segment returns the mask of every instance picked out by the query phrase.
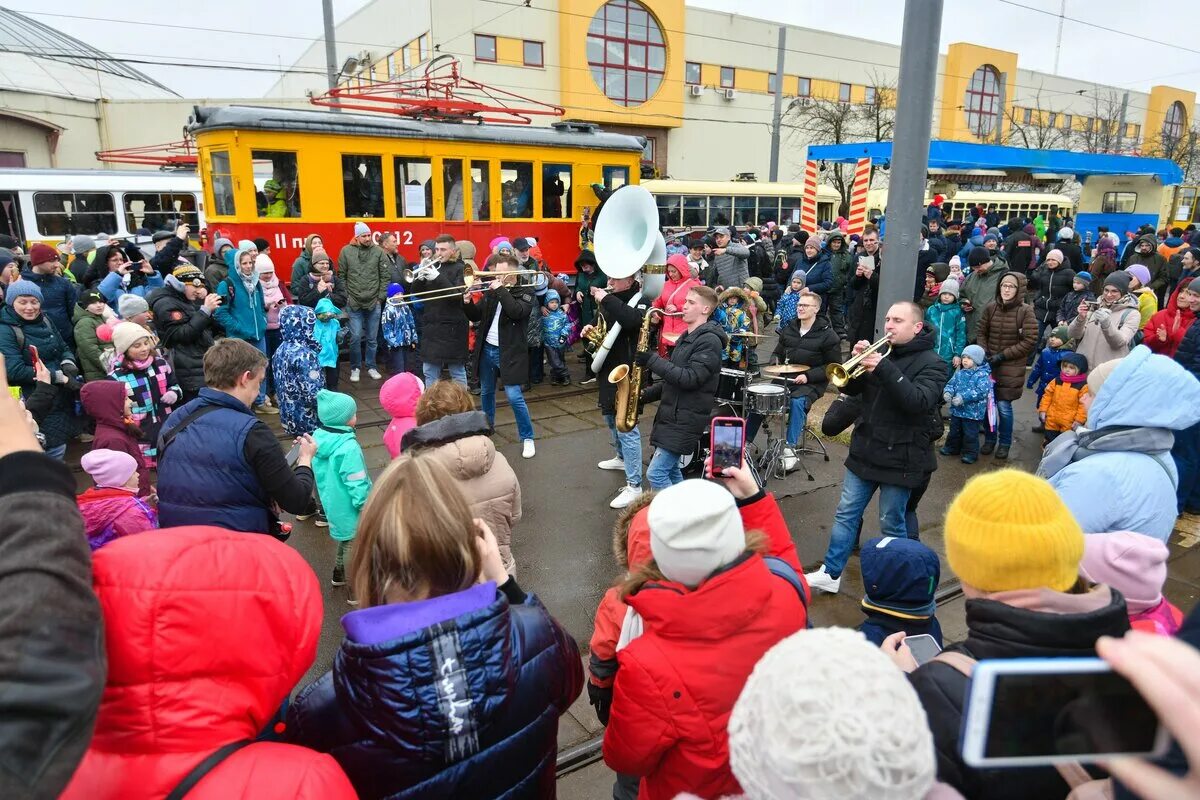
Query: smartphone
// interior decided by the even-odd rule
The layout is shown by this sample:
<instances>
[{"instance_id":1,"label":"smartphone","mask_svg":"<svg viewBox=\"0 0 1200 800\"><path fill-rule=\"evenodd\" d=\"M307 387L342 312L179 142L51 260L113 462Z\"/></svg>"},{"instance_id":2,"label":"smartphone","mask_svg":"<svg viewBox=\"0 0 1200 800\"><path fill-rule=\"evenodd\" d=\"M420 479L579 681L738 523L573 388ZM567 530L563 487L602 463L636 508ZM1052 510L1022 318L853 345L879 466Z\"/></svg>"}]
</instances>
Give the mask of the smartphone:
<instances>
[{"instance_id":1,"label":"smartphone","mask_svg":"<svg viewBox=\"0 0 1200 800\"><path fill-rule=\"evenodd\" d=\"M905 636L904 642L909 648L918 664L922 665L932 660L942 650L934 637L928 634Z\"/></svg>"},{"instance_id":2,"label":"smartphone","mask_svg":"<svg viewBox=\"0 0 1200 800\"><path fill-rule=\"evenodd\" d=\"M1151 757L1165 753L1169 738L1154 712L1128 680L1112 670L1108 663L1099 658L989 659L979 662L973 673L960 738L963 760L971 767L1041 766L1064 762L1088 763L1120 756L1137 755Z\"/></svg>"},{"instance_id":3,"label":"smartphone","mask_svg":"<svg viewBox=\"0 0 1200 800\"><path fill-rule=\"evenodd\" d=\"M285 461L289 467L294 467L299 457L300 449L300 442L296 441L285 455Z\"/></svg>"},{"instance_id":4,"label":"smartphone","mask_svg":"<svg viewBox=\"0 0 1200 800\"><path fill-rule=\"evenodd\" d=\"M28 347L31 357L31 363L34 369L36 370L40 361L39 354L36 345L29 345Z\"/></svg>"},{"instance_id":5,"label":"smartphone","mask_svg":"<svg viewBox=\"0 0 1200 800\"><path fill-rule=\"evenodd\" d=\"M720 477L723 470L730 467L740 467L743 461L745 440L745 420L737 417L718 417L712 420L710 436L711 477Z\"/></svg>"}]
</instances>

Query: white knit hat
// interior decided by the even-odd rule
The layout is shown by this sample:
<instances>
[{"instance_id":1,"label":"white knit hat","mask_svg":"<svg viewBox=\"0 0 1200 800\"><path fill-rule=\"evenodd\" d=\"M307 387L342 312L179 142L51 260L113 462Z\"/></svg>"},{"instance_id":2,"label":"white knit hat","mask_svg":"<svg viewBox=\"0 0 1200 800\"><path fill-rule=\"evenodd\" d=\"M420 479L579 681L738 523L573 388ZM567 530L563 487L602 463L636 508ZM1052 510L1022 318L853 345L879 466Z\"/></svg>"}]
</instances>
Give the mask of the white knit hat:
<instances>
[{"instance_id":1,"label":"white knit hat","mask_svg":"<svg viewBox=\"0 0 1200 800\"><path fill-rule=\"evenodd\" d=\"M658 568L667 579L695 588L719 568L737 559L746 548L745 535L741 517L733 497L726 489L715 483L702 480L685 480L658 493L649 506L648 517L651 550Z\"/></svg>"},{"instance_id":2,"label":"white knit hat","mask_svg":"<svg viewBox=\"0 0 1200 800\"><path fill-rule=\"evenodd\" d=\"M143 338L152 338L153 334L139 324L126 321L117 324L112 330L112 342L115 352L119 355L124 355L132 345Z\"/></svg>"},{"instance_id":3,"label":"white knit hat","mask_svg":"<svg viewBox=\"0 0 1200 800\"><path fill-rule=\"evenodd\" d=\"M733 772L748 797L758 800L778 800L804 798L838 798L842 800L917 800L924 797L935 782L936 764L932 736L919 698L906 677L880 649L870 644L861 633L843 628L803 630L779 642L760 659L736 702L728 724L730 760Z\"/></svg>"}]
</instances>

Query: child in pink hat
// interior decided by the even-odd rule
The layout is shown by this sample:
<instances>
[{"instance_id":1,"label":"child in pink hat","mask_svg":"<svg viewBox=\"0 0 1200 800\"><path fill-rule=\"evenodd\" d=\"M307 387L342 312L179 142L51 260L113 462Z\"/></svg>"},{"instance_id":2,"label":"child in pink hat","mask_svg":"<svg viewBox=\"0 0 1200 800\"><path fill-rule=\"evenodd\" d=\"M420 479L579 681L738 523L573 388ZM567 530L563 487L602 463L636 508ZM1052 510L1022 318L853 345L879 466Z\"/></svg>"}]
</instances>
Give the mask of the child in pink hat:
<instances>
[{"instance_id":1,"label":"child in pink hat","mask_svg":"<svg viewBox=\"0 0 1200 800\"><path fill-rule=\"evenodd\" d=\"M1124 596L1132 629L1171 636L1181 627L1183 616L1181 611L1163 596L1162 589L1167 577L1167 561L1169 553L1166 544L1152 537L1129 531L1089 534L1084 537L1085 550L1080 565L1080 576L1093 583L1103 584L1115 589Z\"/></svg>"},{"instance_id":2,"label":"child in pink hat","mask_svg":"<svg viewBox=\"0 0 1200 800\"><path fill-rule=\"evenodd\" d=\"M380 403L384 411L392 417L383 437L383 441L392 459L401 454L401 442L404 434L416 426L415 409L424 389L423 383L415 374L404 372L390 377L380 388Z\"/></svg>"},{"instance_id":3,"label":"child in pink hat","mask_svg":"<svg viewBox=\"0 0 1200 800\"><path fill-rule=\"evenodd\" d=\"M84 521L85 532L91 549L95 551L113 539L157 528L157 513L148 503L137 496L139 487L138 460L128 453L106 449L96 449L82 456L81 463L83 470L91 476L95 485L77 497L77 504Z\"/></svg>"}]
</instances>

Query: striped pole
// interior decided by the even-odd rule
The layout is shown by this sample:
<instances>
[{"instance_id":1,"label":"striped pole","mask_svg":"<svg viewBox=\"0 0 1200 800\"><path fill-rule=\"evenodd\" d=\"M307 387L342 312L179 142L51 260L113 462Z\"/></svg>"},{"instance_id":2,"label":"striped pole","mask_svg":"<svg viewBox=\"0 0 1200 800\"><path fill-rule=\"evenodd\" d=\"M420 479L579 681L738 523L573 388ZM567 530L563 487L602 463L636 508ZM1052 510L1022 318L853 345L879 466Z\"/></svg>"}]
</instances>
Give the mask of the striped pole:
<instances>
[{"instance_id":1,"label":"striped pole","mask_svg":"<svg viewBox=\"0 0 1200 800\"><path fill-rule=\"evenodd\" d=\"M852 235L861 235L866 223L871 164L870 159L859 159L856 163L852 187L848 225L848 233Z\"/></svg>"},{"instance_id":2,"label":"striped pole","mask_svg":"<svg viewBox=\"0 0 1200 800\"><path fill-rule=\"evenodd\" d=\"M810 233L817 230L817 163L809 159L806 163L803 191L800 224L802 229Z\"/></svg>"}]
</instances>

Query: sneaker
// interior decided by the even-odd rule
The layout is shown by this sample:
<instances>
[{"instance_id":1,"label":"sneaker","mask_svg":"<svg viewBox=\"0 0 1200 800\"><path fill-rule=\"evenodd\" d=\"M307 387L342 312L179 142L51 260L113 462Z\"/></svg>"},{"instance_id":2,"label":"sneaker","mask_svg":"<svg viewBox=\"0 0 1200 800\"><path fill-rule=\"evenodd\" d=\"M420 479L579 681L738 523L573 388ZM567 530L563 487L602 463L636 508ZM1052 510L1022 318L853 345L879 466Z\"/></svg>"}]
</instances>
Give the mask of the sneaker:
<instances>
[{"instance_id":1,"label":"sneaker","mask_svg":"<svg viewBox=\"0 0 1200 800\"><path fill-rule=\"evenodd\" d=\"M94 436L90 434L86 433L80 433L78 437L78 441L85 444L94 442Z\"/></svg>"},{"instance_id":2,"label":"sneaker","mask_svg":"<svg viewBox=\"0 0 1200 800\"><path fill-rule=\"evenodd\" d=\"M837 594L840 588L840 575L837 579L829 576L825 569L824 564L817 570L810 573L806 573L805 577L811 589L817 590L832 594Z\"/></svg>"},{"instance_id":3,"label":"sneaker","mask_svg":"<svg viewBox=\"0 0 1200 800\"><path fill-rule=\"evenodd\" d=\"M335 566L331 578L331 586L338 587L346 585L345 572L344 567Z\"/></svg>"},{"instance_id":4,"label":"sneaker","mask_svg":"<svg viewBox=\"0 0 1200 800\"><path fill-rule=\"evenodd\" d=\"M347 600L348 605L356 607L359 605L359 601L352 596L349 596Z\"/></svg>"},{"instance_id":5,"label":"sneaker","mask_svg":"<svg viewBox=\"0 0 1200 800\"><path fill-rule=\"evenodd\" d=\"M535 456L535 444L533 439L525 439L523 443L522 457L528 459Z\"/></svg>"},{"instance_id":6,"label":"sneaker","mask_svg":"<svg viewBox=\"0 0 1200 800\"><path fill-rule=\"evenodd\" d=\"M481 392L480 387L476 386L471 386L468 390L471 395L476 396L480 396Z\"/></svg>"},{"instance_id":7,"label":"sneaker","mask_svg":"<svg viewBox=\"0 0 1200 800\"><path fill-rule=\"evenodd\" d=\"M358 382L360 379L360 371L357 367L353 369L351 369L349 379L352 382Z\"/></svg>"},{"instance_id":8,"label":"sneaker","mask_svg":"<svg viewBox=\"0 0 1200 800\"><path fill-rule=\"evenodd\" d=\"M960 454L960 451L956 450L944 446L937 451L944 456L955 456Z\"/></svg>"},{"instance_id":9,"label":"sneaker","mask_svg":"<svg viewBox=\"0 0 1200 800\"><path fill-rule=\"evenodd\" d=\"M799 464L799 460L796 454L793 446L783 447L782 456L782 463L785 472L791 472L798 468Z\"/></svg>"},{"instance_id":10,"label":"sneaker","mask_svg":"<svg viewBox=\"0 0 1200 800\"><path fill-rule=\"evenodd\" d=\"M328 519L323 511L318 511L315 516L314 523L315 526L324 528L329 526Z\"/></svg>"},{"instance_id":11,"label":"sneaker","mask_svg":"<svg viewBox=\"0 0 1200 800\"><path fill-rule=\"evenodd\" d=\"M996 447L995 441L986 441L986 439L981 447L980 452L983 455L988 455L992 454Z\"/></svg>"},{"instance_id":12,"label":"sneaker","mask_svg":"<svg viewBox=\"0 0 1200 800\"><path fill-rule=\"evenodd\" d=\"M609 504L610 508L617 509L622 509L626 507L641 495L643 491L640 486L625 485L616 496Z\"/></svg>"},{"instance_id":13,"label":"sneaker","mask_svg":"<svg viewBox=\"0 0 1200 800\"><path fill-rule=\"evenodd\" d=\"M264 400L264 403L254 405L252 410L257 414L276 415L280 413L278 409L269 405Z\"/></svg>"},{"instance_id":14,"label":"sneaker","mask_svg":"<svg viewBox=\"0 0 1200 800\"><path fill-rule=\"evenodd\" d=\"M600 470L623 471L624 469L624 462L622 458L614 457L600 462L596 465Z\"/></svg>"},{"instance_id":15,"label":"sneaker","mask_svg":"<svg viewBox=\"0 0 1200 800\"><path fill-rule=\"evenodd\" d=\"M995 450L995 458L999 460L1004 460L1008 459L1010 450L1009 446L998 446Z\"/></svg>"},{"instance_id":16,"label":"sneaker","mask_svg":"<svg viewBox=\"0 0 1200 800\"><path fill-rule=\"evenodd\" d=\"M1045 429L1044 426L1039 424L1039 425L1031 427L1031 431L1035 433L1045 433Z\"/></svg>"},{"instance_id":17,"label":"sneaker","mask_svg":"<svg viewBox=\"0 0 1200 800\"><path fill-rule=\"evenodd\" d=\"M590 386L595 384L597 379L594 375L581 381L579 385L584 386Z\"/></svg>"},{"instance_id":18,"label":"sneaker","mask_svg":"<svg viewBox=\"0 0 1200 800\"><path fill-rule=\"evenodd\" d=\"M383 379L381 374L376 368L372 367L367 369L367 371L370 378L377 381Z\"/></svg>"}]
</instances>

